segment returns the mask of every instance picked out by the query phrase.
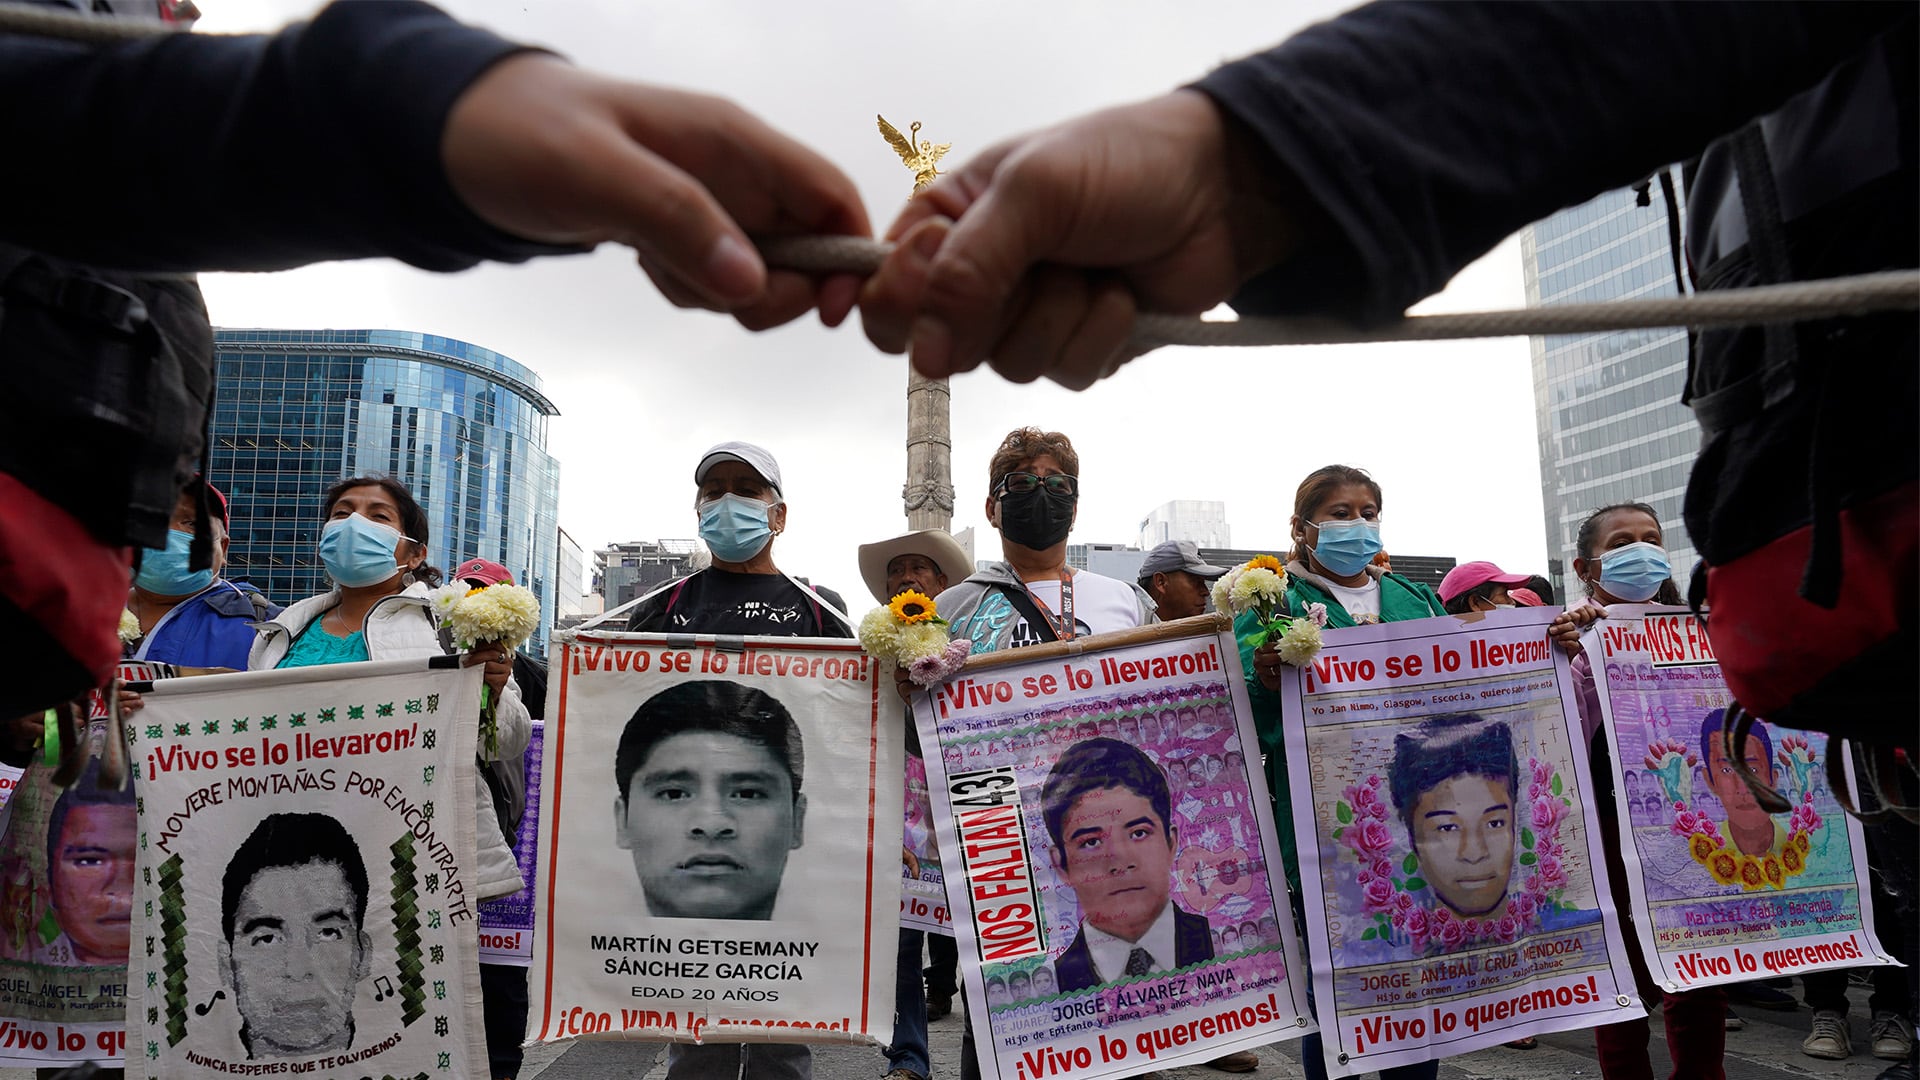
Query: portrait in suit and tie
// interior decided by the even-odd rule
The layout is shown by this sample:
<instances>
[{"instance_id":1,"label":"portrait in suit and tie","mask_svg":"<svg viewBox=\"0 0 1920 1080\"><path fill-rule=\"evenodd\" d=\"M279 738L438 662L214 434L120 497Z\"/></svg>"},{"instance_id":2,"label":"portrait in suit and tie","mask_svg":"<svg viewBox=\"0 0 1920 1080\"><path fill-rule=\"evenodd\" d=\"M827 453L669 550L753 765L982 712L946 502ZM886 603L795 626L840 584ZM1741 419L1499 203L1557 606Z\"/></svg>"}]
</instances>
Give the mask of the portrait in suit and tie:
<instances>
[{"instance_id":1,"label":"portrait in suit and tie","mask_svg":"<svg viewBox=\"0 0 1920 1080\"><path fill-rule=\"evenodd\" d=\"M1214 950L1207 919L1178 909L1171 897L1178 836L1170 821L1170 789L1163 770L1142 750L1113 738L1094 738L1077 743L1058 758L1042 789L1042 805L1055 869L1076 894L1081 914L1079 929L1054 963L1061 992L1084 990L1119 979L1185 967L1213 958Z\"/></svg>"}]
</instances>

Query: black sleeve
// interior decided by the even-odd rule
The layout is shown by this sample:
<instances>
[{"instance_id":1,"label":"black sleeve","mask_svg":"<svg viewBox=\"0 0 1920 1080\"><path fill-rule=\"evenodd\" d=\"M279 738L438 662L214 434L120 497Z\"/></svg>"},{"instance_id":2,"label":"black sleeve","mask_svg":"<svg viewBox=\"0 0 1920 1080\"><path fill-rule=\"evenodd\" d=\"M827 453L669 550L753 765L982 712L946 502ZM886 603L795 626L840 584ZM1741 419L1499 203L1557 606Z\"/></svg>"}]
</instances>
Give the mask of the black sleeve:
<instances>
[{"instance_id":1,"label":"black sleeve","mask_svg":"<svg viewBox=\"0 0 1920 1080\"><path fill-rule=\"evenodd\" d=\"M1804 90L1890 25L1912 17L1912 4L1807 2L1641 2L1511 3L1504 0L1375 3L1304 31L1274 49L1225 66L1195 85L1258 138L1319 206L1333 235L1251 281L1232 302L1243 314L1334 314L1371 321L1393 318L1517 228L1694 154L1712 140Z\"/></svg>"},{"instance_id":2,"label":"black sleeve","mask_svg":"<svg viewBox=\"0 0 1920 1080\"><path fill-rule=\"evenodd\" d=\"M854 632L831 613L823 611L821 615L821 637L855 637ZM848 609L844 600L837 592L820 586L811 586L822 600L827 602L851 619L855 618Z\"/></svg>"},{"instance_id":3,"label":"black sleeve","mask_svg":"<svg viewBox=\"0 0 1920 1080\"><path fill-rule=\"evenodd\" d=\"M643 601L630 612L624 630L631 633L645 633L658 632L665 629L665 618L667 613L666 602L672 591L668 589Z\"/></svg>"},{"instance_id":4,"label":"black sleeve","mask_svg":"<svg viewBox=\"0 0 1920 1080\"><path fill-rule=\"evenodd\" d=\"M460 270L484 259L511 261L572 249L529 243L484 224L454 195L441 165L441 134L454 100L494 63L525 48L455 21L426 4L391 0L350 0L271 37L173 34L102 47L16 35L0 35L0 129L9 162L0 173L0 237L38 251L127 270L273 270L333 259L391 256L429 270Z\"/></svg>"}]
</instances>

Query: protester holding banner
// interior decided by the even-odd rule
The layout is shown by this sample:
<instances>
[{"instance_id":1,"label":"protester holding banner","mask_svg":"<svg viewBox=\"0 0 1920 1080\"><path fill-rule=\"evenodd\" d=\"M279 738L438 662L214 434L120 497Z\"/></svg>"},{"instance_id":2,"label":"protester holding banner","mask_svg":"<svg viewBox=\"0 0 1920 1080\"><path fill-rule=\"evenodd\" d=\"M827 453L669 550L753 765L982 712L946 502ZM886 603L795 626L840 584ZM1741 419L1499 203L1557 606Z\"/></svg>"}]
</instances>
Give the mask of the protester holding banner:
<instances>
[{"instance_id":1,"label":"protester holding banner","mask_svg":"<svg viewBox=\"0 0 1920 1080\"><path fill-rule=\"evenodd\" d=\"M1589 739L1595 799L1614 800L1611 757L1601 733L1601 710L1591 662L1578 640L1580 630L1605 614L1601 605L1638 602L1679 603L1678 588L1671 580L1662 527L1653 508L1641 502L1607 506L1589 515L1577 532L1574 571L1589 600L1560 615L1549 632L1571 657L1584 735ZM1673 992L1662 991L1663 1024L1676 1077L1724 1077L1725 1036L1729 1013L1725 990L1717 986ZM1646 1050L1651 1034L1645 1017L1594 1028L1599 1066L1606 1080L1652 1080ZM1598 814L1616 908L1624 925L1630 923L1631 906L1615 813ZM1651 995L1658 988L1638 949L1628 952L1643 995Z\"/></svg>"},{"instance_id":2,"label":"protester holding banner","mask_svg":"<svg viewBox=\"0 0 1920 1080\"><path fill-rule=\"evenodd\" d=\"M229 504L223 493L201 477L193 479L177 501L165 549L144 549L126 607L140 623L141 639L129 658L193 667L245 669L247 655L256 635L252 623L271 618L282 611L251 586L222 579L230 536ZM202 488L212 515L212 565L200 571L189 570L189 550L198 520Z\"/></svg>"},{"instance_id":3,"label":"protester holding banner","mask_svg":"<svg viewBox=\"0 0 1920 1080\"><path fill-rule=\"evenodd\" d=\"M965 577L971 568L965 550L944 530L921 530L859 548L859 561L863 577L876 601L884 605L911 589L931 599L945 591L950 581ZM896 980L894 1039L885 1052L890 1069L885 1080L929 1080L932 1074L928 1035L927 988L923 982L920 962L928 932L902 924L899 939ZM923 749L909 708L904 717L907 758L907 826L904 859L908 881L903 883L903 906L918 897L933 897L944 911L945 894L933 836L932 812L928 800ZM908 698L911 685L905 669L896 665L895 681L903 700ZM951 940L950 918L944 933ZM925 880L931 889L916 889Z\"/></svg>"},{"instance_id":4,"label":"protester holding banner","mask_svg":"<svg viewBox=\"0 0 1920 1080\"><path fill-rule=\"evenodd\" d=\"M1298 485L1290 527L1294 544L1287 566L1287 614L1302 616L1324 609L1328 628L1410 620L1442 615L1445 607L1432 589L1377 566L1374 560L1382 550L1379 524L1383 503L1381 485L1362 469L1330 464L1312 472ZM1243 667L1248 673L1248 694L1266 761L1269 786L1289 886L1296 899L1301 884L1279 697L1282 663L1274 640L1253 649L1248 637L1258 629L1256 616L1250 611L1235 620ZM1326 1075L1320 1035L1310 1034L1303 1043L1303 1064L1309 1076L1319 1080ZM1425 1080L1437 1076L1437 1063L1424 1062L1387 1069L1381 1075L1388 1080Z\"/></svg>"},{"instance_id":5,"label":"protester holding banner","mask_svg":"<svg viewBox=\"0 0 1920 1080\"><path fill-rule=\"evenodd\" d=\"M699 535L713 555L712 565L643 597L625 624L628 632L670 632L698 634L849 638L854 633L839 594L783 572L774 561L773 541L786 529L788 511L778 463L770 452L749 442L731 441L714 445L700 459L693 474ZM812 1076L812 1052L805 1043L670 1043L668 1076L673 1080L733 1080L787 1080Z\"/></svg>"}]
</instances>

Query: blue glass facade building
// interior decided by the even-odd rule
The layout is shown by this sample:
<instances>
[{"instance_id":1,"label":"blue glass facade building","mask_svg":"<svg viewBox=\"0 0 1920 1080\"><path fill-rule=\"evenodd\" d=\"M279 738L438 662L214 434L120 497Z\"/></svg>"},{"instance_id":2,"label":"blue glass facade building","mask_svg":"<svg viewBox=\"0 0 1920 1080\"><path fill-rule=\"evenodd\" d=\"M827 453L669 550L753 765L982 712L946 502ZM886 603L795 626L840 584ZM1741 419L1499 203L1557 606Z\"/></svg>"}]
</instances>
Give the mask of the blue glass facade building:
<instances>
[{"instance_id":1,"label":"blue glass facade building","mask_svg":"<svg viewBox=\"0 0 1920 1080\"><path fill-rule=\"evenodd\" d=\"M1531 352L1550 575L1564 598L1571 580L1578 528L1593 509L1621 502L1645 502L1657 509L1676 578L1684 593L1696 556L1681 519L1682 497L1701 437L1690 410L1680 403L1687 368L1687 337L1681 330L1637 330L1531 338ZM1603 301L1676 294L1664 202L1655 193L1650 206L1640 207L1632 190L1619 190L1559 212L1527 228L1521 235L1527 298L1530 305Z\"/></svg>"},{"instance_id":2,"label":"blue glass facade building","mask_svg":"<svg viewBox=\"0 0 1920 1080\"><path fill-rule=\"evenodd\" d=\"M407 331L222 329L216 331L217 383L210 465L212 478L229 496L233 520L228 577L251 582L277 602L288 603L331 587L317 553L325 490L338 479L354 475L386 474L406 484L429 515L429 562L447 571L475 555L500 562L541 599L542 625L527 650L543 654L556 611L558 463L547 452L548 422L559 411L543 393L538 374L504 355L462 341Z\"/></svg>"}]
</instances>

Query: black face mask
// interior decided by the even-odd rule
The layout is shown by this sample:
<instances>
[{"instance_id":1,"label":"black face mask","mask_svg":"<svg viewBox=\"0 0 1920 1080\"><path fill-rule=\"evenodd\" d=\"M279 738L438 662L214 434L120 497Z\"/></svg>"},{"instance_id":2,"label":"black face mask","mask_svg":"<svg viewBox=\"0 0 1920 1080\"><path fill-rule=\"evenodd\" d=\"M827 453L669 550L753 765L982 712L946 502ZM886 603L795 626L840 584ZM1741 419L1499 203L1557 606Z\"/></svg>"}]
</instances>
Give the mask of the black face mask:
<instances>
[{"instance_id":1,"label":"black face mask","mask_svg":"<svg viewBox=\"0 0 1920 1080\"><path fill-rule=\"evenodd\" d=\"M1028 548L1039 550L1051 547L1066 539L1072 526L1077 495L1055 495L1041 485L1030 492L1004 494L1000 501L1001 520L1000 527L1004 538Z\"/></svg>"}]
</instances>

